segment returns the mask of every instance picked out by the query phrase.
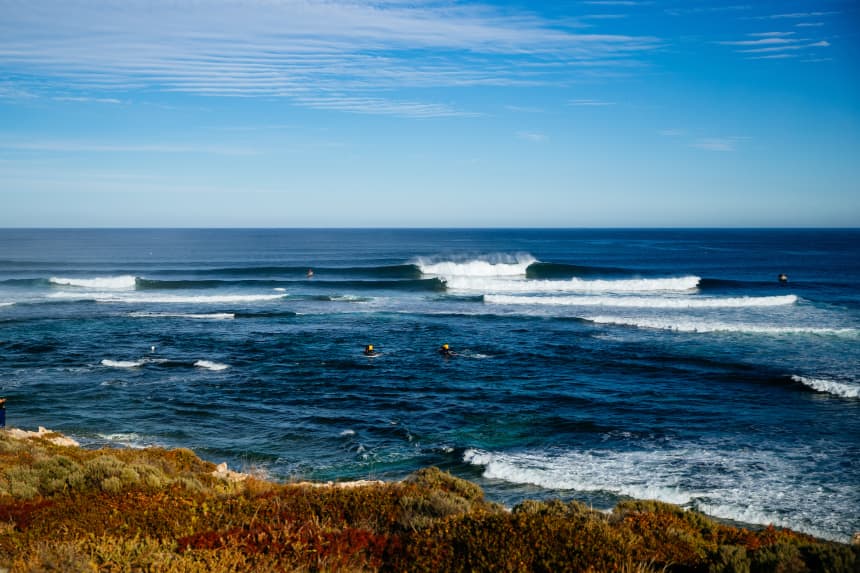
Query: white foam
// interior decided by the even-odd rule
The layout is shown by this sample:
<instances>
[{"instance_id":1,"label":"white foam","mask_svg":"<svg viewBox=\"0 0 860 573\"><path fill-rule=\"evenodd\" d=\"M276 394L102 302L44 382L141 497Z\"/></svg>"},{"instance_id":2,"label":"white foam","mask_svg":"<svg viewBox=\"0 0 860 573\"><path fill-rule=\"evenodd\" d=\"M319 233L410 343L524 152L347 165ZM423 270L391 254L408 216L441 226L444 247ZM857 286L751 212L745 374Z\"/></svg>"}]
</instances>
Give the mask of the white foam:
<instances>
[{"instance_id":1,"label":"white foam","mask_svg":"<svg viewBox=\"0 0 860 573\"><path fill-rule=\"evenodd\" d=\"M115 443L134 449L142 449L155 444L151 442L144 442L143 437L136 433L113 433L111 434L96 434L102 439L110 442Z\"/></svg>"},{"instance_id":2,"label":"white foam","mask_svg":"<svg viewBox=\"0 0 860 573\"><path fill-rule=\"evenodd\" d=\"M136 277L132 275L121 275L123 276L105 277L98 277L86 279L78 278L72 278L50 277L49 282L53 284L67 286L80 287L94 289L119 290L125 290L134 289L136 285Z\"/></svg>"},{"instance_id":3,"label":"white foam","mask_svg":"<svg viewBox=\"0 0 860 573\"><path fill-rule=\"evenodd\" d=\"M756 297L708 298L691 296L683 297L624 296L620 297L600 296L527 296L505 295L484 295L484 302L494 304L521 305L585 306L598 306L632 308L668 308L672 309L703 308L730 308L763 307L787 305L796 303L797 295L770 296Z\"/></svg>"},{"instance_id":4,"label":"white foam","mask_svg":"<svg viewBox=\"0 0 860 573\"><path fill-rule=\"evenodd\" d=\"M194 363L194 366L206 369L213 371L221 371L230 368L229 365L212 361L204 360L199 360Z\"/></svg>"},{"instance_id":5,"label":"white foam","mask_svg":"<svg viewBox=\"0 0 860 573\"><path fill-rule=\"evenodd\" d=\"M494 255L463 261L432 261L428 259L418 258L415 263L423 274L444 277L498 277L525 276L527 267L538 261L530 254L521 253L514 255Z\"/></svg>"},{"instance_id":6,"label":"white foam","mask_svg":"<svg viewBox=\"0 0 860 573\"><path fill-rule=\"evenodd\" d=\"M352 429L348 429L343 431L338 434L343 437L345 437L354 436L356 432Z\"/></svg>"},{"instance_id":7,"label":"white foam","mask_svg":"<svg viewBox=\"0 0 860 573\"><path fill-rule=\"evenodd\" d=\"M204 314L182 313L169 313L147 312L134 312L129 314L130 317L139 318L178 318L204 320L230 320L235 318L235 314L231 313L214 313Z\"/></svg>"},{"instance_id":8,"label":"white foam","mask_svg":"<svg viewBox=\"0 0 860 573\"><path fill-rule=\"evenodd\" d=\"M285 292L286 290L285 288L281 287L275 287L273 290L277 292Z\"/></svg>"},{"instance_id":9,"label":"white foam","mask_svg":"<svg viewBox=\"0 0 860 573\"><path fill-rule=\"evenodd\" d=\"M857 495L852 485L827 482L828 474L817 471L821 453L813 446L799 445L793 450L771 451L764 448L748 449L720 443L710 444L688 443L673 447L655 446L629 452L609 450L496 453L470 449L463 454L464 462L484 467L483 477L512 483L536 485L548 489L587 492L603 492L640 499L655 499L698 510L717 517L764 525L771 523L830 539L846 542L856 524L851 508L856 507Z\"/></svg>"},{"instance_id":10,"label":"white foam","mask_svg":"<svg viewBox=\"0 0 860 573\"><path fill-rule=\"evenodd\" d=\"M116 361L107 359L103 359L100 364L107 367L118 368L136 368L142 366L145 362L140 360L136 361Z\"/></svg>"},{"instance_id":11,"label":"white foam","mask_svg":"<svg viewBox=\"0 0 860 573\"><path fill-rule=\"evenodd\" d=\"M599 316L583 317L583 319L599 324L606 324L694 333L706 333L719 332L775 335L792 334L804 334L850 336L857 335L857 329L807 326L776 326L753 324L687 320L678 320L659 318Z\"/></svg>"},{"instance_id":12,"label":"white foam","mask_svg":"<svg viewBox=\"0 0 860 573\"><path fill-rule=\"evenodd\" d=\"M697 287L700 278L696 276L686 276L682 277L637 279L599 280L587 280L576 278L565 280L531 280L491 279L480 277L446 277L446 287L452 290L491 293L533 293L556 292L601 293L628 292L654 292L688 291Z\"/></svg>"},{"instance_id":13,"label":"white foam","mask_svg":"<svg viewBox=\"0 0 860 573\"><path fill-rule=\"evenodd\" d=\"M273 301L284 298L284 294L217 295L190 295L152 294L130 293L124 294L101 292L88 293L84 295L79 293L63 292L49 294L50 298L73 299L79 299L83 298L100 302L133 303L162 303L171 304L175 303L198 304L216 304Z\"/></svg>"},{"instance_id":14,"label":"white foam","mask_svg":"<svg viewBox=\"0 0 860 573\"><path fill-rule=\"evenodd\" d=\"M796 375L792 375L792 379L820 392L827 393L837 396L847 398L856 398L860 397L860 385L844 383L831 380L811 378Z\"/></svg>"},{"instance_id":15,"label":"white foam","mask_svg":"<svg viewBox=\"0 0 860 573\"><path fill-rule=\"evenodd\" d=\"M15 304L15 302L0 302L0 307L4 307L11 306Z\"/></svg>"}]
</instances>

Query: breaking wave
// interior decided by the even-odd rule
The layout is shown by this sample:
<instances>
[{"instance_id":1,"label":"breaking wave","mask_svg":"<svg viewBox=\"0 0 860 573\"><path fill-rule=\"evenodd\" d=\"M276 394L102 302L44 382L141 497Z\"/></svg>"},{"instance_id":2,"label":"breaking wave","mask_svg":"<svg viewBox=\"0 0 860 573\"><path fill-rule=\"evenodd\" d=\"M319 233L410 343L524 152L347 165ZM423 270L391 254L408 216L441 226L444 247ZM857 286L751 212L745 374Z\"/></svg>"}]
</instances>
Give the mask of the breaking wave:
<instances>
[{"instance_id":1,"label":"breaking wave","mask_svg":"<svg viewBox=\"0 0 860 573\"><path fill-rule=\"evenodd\" d=\"M100 277L84 279L82 278L70 278L52 277L48 280L51 284L94 289L117 290L127 290L135 288L137 279L132 274L112 277Z\"/></svg>"},{"instance_id":2,"label":"breaking wave","mask_svg":"<svg viewBox=\"0 0 860 573\"><path fill-rule=\"evenodd\" d=\"M103 359L100 364L107 367L116 368L136 368L142 366L145 362L141 360L133 361L118 361L107 359Z\"/></svg>"},{"instance_id":3,"label":"breaking wave","mask_svg":"<svg viewBox=\"0 0 860 573\"><path fill-rule=\"evenodd\" d=\"M801 383L810 388L819 392L826 393L845 398L860 398L860 386L831 380L811 378L796 375L792 375L792 380Z\"/></svg>"},{"instance_id":4,"label":"breaking wave","mask_svg":"<svg viewBox=\"0 0 860 573\"><path fill-rule=\"evenodd\" d=\"M125 295L101 292L84 294L79 293L59 292L48 296L53 298L82 300L82 298L102 302L135 303L162 303L166 304L179 303L197 303L202 304L235 303L270 301L282 299L288 295L284 294L255 294L241 295L237 294L227 295L182 295L160 294L143 294L137 293Z\"/></svg>"},{"instance_id":5,"label":"breaking wave","mask_svg":"<svg viewBox=\"0 0 860 573\"><path fill-rule=\"evenodd\" d=\"M448 289L464 291L475 291L489 293L531 293L554 292L604 293L625 292L651 292L688 291L696 288L700 279L696 275L671 278L651 278L608 280L587 280L576 278L565 280L509 280L489 279L481 277L455 277L445 278Z\"/></svg>"},{"instance_id":6,"label":"breaking wave","mask_svg":"<svg viewBox=\"0 0 860 573\"><path fill-rule=\"evenodd\" d=\"M851 328L841 328L802 326L775 326L751 324L682 320L637 317L633 318L605 316L581 317L593 323L614 325L694 333L703 333L720 332L776 335L789 334L805 334L851 336L857 334L857 329Z\"/></svg>"},{"instance_id":7,"label":"breaking wave","mask_svg":"<svg viewBox=\"0 0 860 573\"><path fill-rule=\"evenodd\" d=\"M143 312L134 312L129 314L130 317L139 318L178 318L202 320L229 320L234 319L236 315L233 313L216 313L204 314L182 313Z\"/></svg>"},{"instance_id":8,"label":"breaking wave","mask_svg":"<svg viewBox=\"0 0 860 573\"><path fill-rule=\"evenodd\" d=\"M460 261L438 260L419 258L414 263L422 274L439 276L444 278L455 277L505 277L520 276L525 277L527 268L538 260L531 255L523 253L512 255L501 254L484 256L474 259Z\"/></svg>"},{"instance_id":9,"label":"breaking wave","mask_svg":"<svg viewBox=\"0 0 860 573\"><path fill-rule=\"evenodd\" d=\"M691 297L679 298L581 296L548 296L544 297L501 295L484 295L484 302L495 304L522 305L588 306L600 306L634 308L666 308L675 309L698 308L732 308L777 306L793 304L797 302L797 295L751 297L717 298L701 298Z\"/></svg>"},{"instance_id":10,"label":"breaking wave","mask_svg":"<svg viewBox=\"0 0 860 573\"><path fill-rule=\"evenodd\" d=\"M857 497L850 486L821 487L815 479L805 480L806 463L814 465L813 457L805 458L797 452L775 452L766 450L709 448L694 443L671 448L649 448L631 451L597 450L581 451L496 453L472 449L464 451L463 462L483 468L483 477L518 484L534 485L551 490L570 490L582 492L603 492L640 499L654 499L695 509L719 518L764 525L773 524L840 541L846 541L851 533L840 518L840 508L852 503ZM805 501L798 506L799 498Z\"/></svg>"},{"instance_id":11,"label":"breaking wave","mask_svg":"<svg viewBox=\"0 0 860 573\"><path fill-rule=\"evenodd\" d=\"M213 371L220 371L228 369L230 366L226 364L205 360L199 360L194 363L194 366L205 369Z\"/></svg>"}]
</instances>

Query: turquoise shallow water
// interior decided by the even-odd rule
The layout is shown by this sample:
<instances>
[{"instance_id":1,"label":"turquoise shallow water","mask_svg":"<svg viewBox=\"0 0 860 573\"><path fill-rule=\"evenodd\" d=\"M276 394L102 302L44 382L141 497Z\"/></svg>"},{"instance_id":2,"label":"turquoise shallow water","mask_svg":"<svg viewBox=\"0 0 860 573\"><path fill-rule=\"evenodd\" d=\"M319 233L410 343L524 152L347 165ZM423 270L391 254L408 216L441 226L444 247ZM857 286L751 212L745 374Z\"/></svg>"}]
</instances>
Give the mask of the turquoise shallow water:
<instances>
[{"instance_id":1,"label":"turquoise shallow water","mask_svg":"<svg viewBox=\"0 0 860 573\"><path fill-rule=\"evenodd\" d=\"M262 469L278 479L398 478L430 463L479 482L492 498L510 504L526 497L571 497L605 508L626 497L663 499L742 523L783 525L842 541L860 528L860 379L859 231L848 230L0 230L0 393L8 397L8 424L28 428L43 425L66 432L88 446L189 446L209 460ZM373 359L361 355L364 344L373 344L381 354ZM457 354L445 359L435 351L445 341Z\"/></svg>"}]
</instances>

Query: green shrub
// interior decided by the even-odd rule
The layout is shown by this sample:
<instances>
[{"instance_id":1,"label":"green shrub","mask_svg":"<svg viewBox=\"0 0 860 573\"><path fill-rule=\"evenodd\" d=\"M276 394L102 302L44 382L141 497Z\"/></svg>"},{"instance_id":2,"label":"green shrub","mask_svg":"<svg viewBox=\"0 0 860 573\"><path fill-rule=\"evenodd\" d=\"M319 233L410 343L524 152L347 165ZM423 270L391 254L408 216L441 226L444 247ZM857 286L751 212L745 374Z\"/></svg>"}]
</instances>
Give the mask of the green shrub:
<instances>
[{"instance_id":1,"label":"green shrub","mask_svg":"<svg viewBox=\"0 0 860 573\"><path fill-rule=\"evenodd\" d=\"M709 568L709 573L750 573L750 560L744 547L731 545L721 545L713 558Z\"/></svg>"},{"instance_id":2,"label":"green shrub","mask_svg":"<svg viewBox=\"0 0 860 573\"><path fill-rule=\"evenodd\" d=\"M786 543L778 543L778 544L767 546L755 551L752 557L751 569L751 573L806 573L810 571L803 560L800 551L797 546Z\"/></svg>"}]
</instances>

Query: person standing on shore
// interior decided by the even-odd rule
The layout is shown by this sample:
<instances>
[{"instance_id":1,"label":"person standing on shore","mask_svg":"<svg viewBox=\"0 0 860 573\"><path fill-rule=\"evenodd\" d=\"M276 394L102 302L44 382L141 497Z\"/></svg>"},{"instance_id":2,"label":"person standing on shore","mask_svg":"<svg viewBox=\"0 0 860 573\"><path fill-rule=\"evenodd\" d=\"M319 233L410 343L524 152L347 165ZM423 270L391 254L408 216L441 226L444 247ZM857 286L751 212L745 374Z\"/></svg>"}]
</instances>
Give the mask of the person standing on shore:
<instances>
[{"instance_id":1,"label":"person standing on shore","mask_svg":"<svg viewBox=\"0 0 860 573\"><path fill-rule=\"evenodd\" d=\"M6 413L5 409L6 399L5 397L0 397L0 429L4 429L6 421Z\"/></svg>"}]
</instances>

